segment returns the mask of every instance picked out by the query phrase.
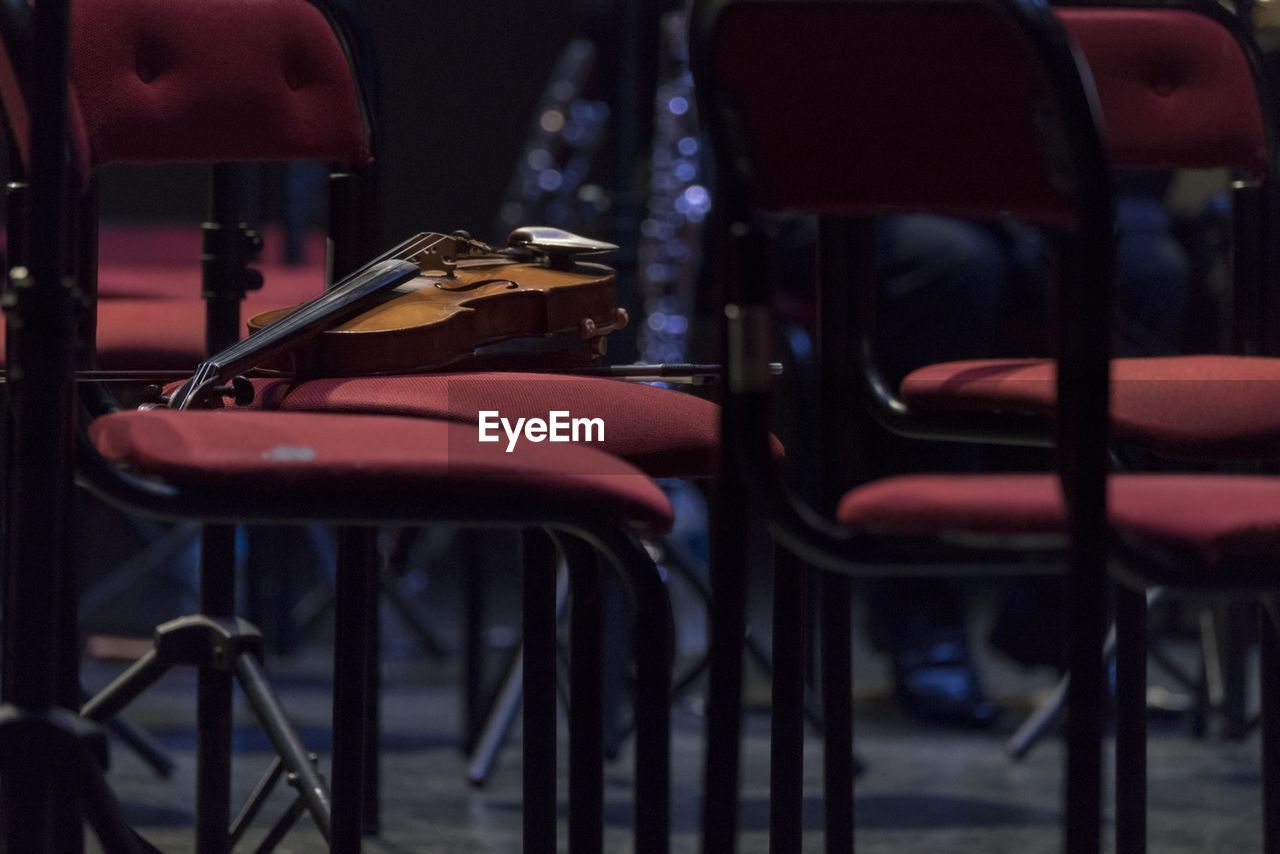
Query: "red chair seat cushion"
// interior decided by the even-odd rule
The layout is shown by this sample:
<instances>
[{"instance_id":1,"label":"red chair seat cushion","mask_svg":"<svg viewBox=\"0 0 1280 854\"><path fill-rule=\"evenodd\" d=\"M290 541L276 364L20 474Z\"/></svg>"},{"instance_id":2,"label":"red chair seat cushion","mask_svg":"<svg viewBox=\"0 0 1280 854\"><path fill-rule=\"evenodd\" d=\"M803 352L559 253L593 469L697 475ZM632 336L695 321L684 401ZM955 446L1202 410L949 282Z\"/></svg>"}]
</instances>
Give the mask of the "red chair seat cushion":
<instances>
[{"instance_id":1,"label":"red chair seat cushion","mask_svg":"<svg viewBox=\"0 0 1280 854\"><path fill-rule=\"evenodd\" d=\"M1115 359L1112 363L1111 419L1113 441L1141 446L1168 456L1186 459L1260 459L1280 455L1280 359L1234 356L1180 356L1176 357ZM904 378L900 394L912 408L922 411L971 412L1001 411L1045 415L1052 413L1056 398L1054 362L1041 359L997 359L942 363L921 368Z\"/></svg>"},{"instance_id":2,"label":"red chair seat cushion","mask_svg":"<svg viewBox=\"0 0 1280 854\"><path fill-rule=\"evenodd\" d=\"M1151 544L1195 553L1208 570L1230 559L1248 557L1280 549L1280 478L1257 476L1159 474L1112 475L1109 482L1109 511L1112 526ZM950 474L899 476L868 484L846 494L838 505L837 518L844 525L880 532L913 536L942 536L958 534L1058 534L1066 528L1058 477L1045 474Z\"/></svg>"},{"instance_id":3,"label":"red chair seat cushion","mask_svg":"<svg viewBox=\"0 0 1280 854\"><path fill-rule=\"evenodd\" d=\"M280 409L300 411L357 412L435 418L475 424L481 410L495 410L508 419L536 417L545 419L551 410L567 411L574 417L600 418L604 424L604 440L594 446L622 458L654 477L700 478L714 475L719 435L719 409L715 404L688 394L638 383L584 376L525 373L446 373L325 379L300 383L279 400ZM781 445L775 442L775 450L781 454Z\"/></svg>"},{"instance_id":4,"label":"red chair seat cushion","mask_svg":"<svg viewBox=\"0 0 1280 854\"><path fill-rule=\"evenodd\" d=\"M192 411L155 410L119 412L96 419L89 427L89 438L104 457L140 475L161 478L182 488L233 487L263 496L273 493L385 494L389 510L398 497L420 494L448 496L450 501L482 503L496 495L518 495L533 510L552 506L611 515L649 533L663 533L671 526L672 510L664 493L649 478L621 460L591 448L570 444L524 443L508 454L503 446L478 442L475 426L426 419L249 411Z\"/></svg>"}]
</instances>

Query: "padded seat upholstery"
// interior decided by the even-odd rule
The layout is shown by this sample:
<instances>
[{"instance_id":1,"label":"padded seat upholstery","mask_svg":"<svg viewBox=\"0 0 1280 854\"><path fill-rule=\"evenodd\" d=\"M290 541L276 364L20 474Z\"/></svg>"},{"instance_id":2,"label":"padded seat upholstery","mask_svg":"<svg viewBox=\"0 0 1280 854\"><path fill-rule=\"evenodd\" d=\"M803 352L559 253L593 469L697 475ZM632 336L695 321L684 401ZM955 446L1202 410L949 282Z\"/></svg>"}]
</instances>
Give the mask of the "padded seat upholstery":
<instances>
[{"instance_id":1,"label":"padded seat upholstery","mask_svg":"<svg viewBox=\"0 0 1280 854\"><path fill-rule=\"evenodd\" d=\"M508 419L535 417L546 418L550 410L566 410L574 417L601 418L605 425L604 440L595 446L620 457L654 477L702 478L714 475L719 435L719 407L695 396L631 382L594 377L524 373L443 373L398 376L322 379L301 383L283 395L274 392L281 409L299 411L356 412L435 418L475 424L481 410L495 410ZM774 439L775 451L780 454L783 446Z\"/></svg>"},{"instance_id":2,"label":"padded seat upholstery","mask_svg":"<svg viewBox=\"0 0 1280 854\"><path fill-rule=\"evenodd\" d=\"M1159 474L1114 474L1109 481L1109 512L1112 526L1151 544L1195 554L1207 571L1235 558L1245 558L1280 549L1280 477ZM911 536L935 536L951 534L1055 534L1066 530L1060 485L1056 476L1045 474L903 475L868 484L846 494L838 505L836 519L843 524L872 531Z\"/></svg>"},{"instance_id":3,"label":"padded seat upholstery","mask_svg":"<svg viewBox=\"0 0 1280 854\"><path fill-rule=\"evenodd\" d=\"M116 412L96 419L89 427L89 438L103 456L135 473L191 488L231 486L263 493L385 493L389 509L398 497L425 491L448 496L450 501L483 503L501 490L518 494L530 507L555 506L615 516L648 533L663 533L671 527L672 509L664 493L648 477L615 457L581 445L524 443L508 454L504 445L479 443L475 426L433 420L390 417L209 410L181 412L162 410Z\"/></svg>"},{"instance_id":4,"label":"padded seat upholstery","mask_svg":"<svg viewBox=\"0 0 1280 854\"><path fill-rule=\"evenodd\" d=\"M1136 445L1173 458L1205 460L1264 459L1280 454L1280 369L1280 359L1214 355L1117 359L1112 361L1111 422L1114 442ZM939 412L1009 412L1040 415L1051 415L1056 399L1054 361L1041 359L995 359L952 362L927 366L908 375L902 382L901 396L914 410Z\"/></svg>"}]
</instances>

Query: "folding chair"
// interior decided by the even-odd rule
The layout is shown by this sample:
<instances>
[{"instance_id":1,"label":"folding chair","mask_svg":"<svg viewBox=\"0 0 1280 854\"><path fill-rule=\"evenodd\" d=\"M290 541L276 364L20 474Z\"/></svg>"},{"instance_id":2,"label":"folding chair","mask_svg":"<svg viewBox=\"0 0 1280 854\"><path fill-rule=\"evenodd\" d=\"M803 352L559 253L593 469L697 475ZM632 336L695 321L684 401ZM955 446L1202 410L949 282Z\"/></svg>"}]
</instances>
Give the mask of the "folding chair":
<instances>
[{"instance_id":1,"label":"folding chair","mask_svg":"<svg viewBox=\"0 0 1280 854\"><path fill-rule=\"evenodd\" d=\"M632 467L587 447L543 447L535 454L507 454L500 448L478 443L473 428L439 421L368 416L247 412L178 412L160 410L108 414L90 424L90 439L100 456L82 460L81 479L90 490L125 507L161 517L254 522L332 521L361 525L442 523L508 527L541 527L584 540L616 563L636 603L637 695L636 850L667 850L670 661L673 626L661 576L628 532L631 527L656 533L670 523L670 508L660 490ZM367 639L377 581L368 562L369 532L346 530L337 598L339 635L335 652L335 723L332 850L359 850ZM526 846L536 850L555 845L555 742L546 736L555 714L554 671L554 554L538 536L526 538ZM593 797L600 803L574 801L571 816L601 808L602 787Z\"/></svg>"},{"instance_id":2,"label":"folding chair","mask_svg":"<svg viewBox=\"0 0 1280 854\"><path fill-rule=\"evenodd\" d=\"M1105 626L1107 559L1122 560L1120 577L1138 590L1152 582L1232 590L1274 587L1263 567L1280 534L1274 480L1217 476L1124 475L1111 477L1109 521L1107 455L1109 297L1112 269L1110 188L1089 75L1061 27L1042 5L1014 2L742 2L704 2L695 7L697 78L722 177L722 301L725 308L724 502L750 501L786 546L836 574L884 574L955 562L972 571L974 560L997 555L1043 559L1056 553L1069 569L1071 637L1065 836L1068 852L1097 851L1101 834L1102 640ZM980 218L1008 213L1053 230L1057 264L1057 395L1062 404L1053 426L1060 476L916 476L856 487L851 368L862 342L851 319L868 318L871 271L867 217L906 209ZM767 454L769 303L763 241L751 215L778 209L819 213L819 347L825 394L821 426L829 469L827 521L790 495ZM1141 638L1142 595L1126 586L1116 594L1122 652L1119 667L1117 849L1142 850L1145 646ZM847 729L831 742L836 720L849 723L847 580L824 588L824 687L828 726L826 775L828 851L851 851L853 827ZM725 812L703 811L706 847L733 850L736 743L708 734L708 803L731 805ZM933 418L931 432L1018 439L1034 434L1027 423L989 417L972 420ZM741 622L739 579L717 575L715 625L728 650ZM733 728L739 692L727 654L716 660L719 716L710 725ZM1266 762L1265 799L1274 799L1274 768ZM794 788L774 809L793 810Z\"/></svg>"},{"instance_id":3,"label":"folding chair","mask_svg":"<svg viewBox=\"0 0 1280 854\"><path fill-rule=\"evenodd\" d=\"M158 676L169 662L194 660L203 663L199 758L200 795L197 816L199 850L223 851L262 804L259 797L251 801L234 828L228 828L227 775L229 757L229 694L231 671L240 679L278 748L286 755L284 765L301 789L298 802L273 830L273 837L304 809L310 811L327 835L330 831L328 800L324 786L270 694L256 662L258 647L255 630L231 618L231 575L223 570L230 565L229 542L225 537L205 538L202 615L163 627L158 648L89 705L89 712L100 717L124 704ZM99 436L117 453L127 458L137 445L147 451L169 448L169 462L187 466L177 477L179 482L198 483L201 466L216 484L227 457L218 455L245 450L247 435L274 437L272 444L249 454L260 468L284 473L284 491L268 497L272 489L258 495L272 505L261 518L311 518L343 520L348 517L338 507L355 508L347 503L348 487L364 478L385 478L390 468L406 473L416 469L412 461L379 459L373 451L364 457L347 452L349 442L379 429L402 434L402 426L386 419L360 419L337 416L333 424L305 416L245 413L245 422L226 412L214 422L214 434L225 425L223 449L198 462L198 455L214 446L215 434L206 442L199 434L185 433L192 446L184 450L165 442L166 428L148 434L146 425L163 425L174 413L117 413L94 423ZM555 492L565 487L553 475L564 471L569 494L595 506L586 510L586 516L603 511L613 525L615 519L660 527L669 511L661 494L644 478L632 479L633 469L585 448L586 455L543 455L551 469L522 468L510 457L489 455L489 448L466 464L464 446L471 436L452 436L447 425L413 421L410 431L429 432L421 437L434 452L419 460L417 474L398 484L410 502L412 492L438 488L420 478L427 474L456 477L485 493L491 487L498 495L483 494L483 500L495 509L492 517L479 510L464 511L505 523L512 522L511 508L523 500L509 497L513 488L541 503L530 522L535 524L543 518L556 524L582 509L562 504L558 498L547 502L541 488L527 481L531 477L547 482ZM597 544L608 544L610 552L620 555L637 601L644 604L638 624L642 638L637 647L652 651L639 666L639 682L646 693L636 701L643 734L638 736L646 752L655 758L641 763L636 827L641 846L661 851L666 844L666 754L669 682L670 616L660 579L643 553L630 544L620 547L617 534L601 528ZM363 532L345 536L343 586L353 585L350 596L344 596L336 670L340 681L350 673L357 678L354 688L339 687L335 693L337 736L335 740L335 791L331 843L335 850L357 850L360 827L360 788L366 694L360 681L366 662L364 640L372 614L359 606L371 600L360 592L367 580L359 575L367 557L368 534ZM555 822L554 741L545 739L545 724L554 724L554 692L548 716L543 687L554 683L551 678L531 679L539 688L531 691L528 764L530 808L526 813L526 835L532 847L545 846L548 832L554 845ZM196 519L254 518L258 510L240 507L247 495L233 496L225 481L213 491L221 496L211 504L184 508L173 490L160 489L157 481L120 480L141 490L138 495L155 503L149 509L163 508L167 517L191 511ZM539 590L554 589L543 577L550 553L538 536L530 535L529 565L537 569L529 585L530 631L537 641L528 646L529 672L545 678L548 661L554 667L554 647L546 644L547 618L540 609ZM272 3L270 32L287 41L308 34L317 39L322 52L336 44L332 32L320 18L321 31L316 28L318 14L308 3ZM163 15L179 14L181 25L175 30L191 44L211 42L210 33L239 21L214 11L202 30L190 26L199 15L192 6L181 9L153 4L134 7ZM322 457L309 467L315 472L337 470L329 507L322 511L317 482L295 481L299 462L312 462L292 455L295 450L325 448ZM112 480L113 469L89 454L87 478L104 490L120 485ZM301 492L304 505L311 501L311 516L296 509L281 510L279 504L296 498L291 489ZM637 579L633 572L642 557L647 566L646 579ZM132 459L135 472L156 460ZM369 492L369 502L385 502L385 493ZM306 54L290 56L307 71ZM575 466L587 473L573 486ZM591 792L586 799L578 812L591 809ZM129 18L124 15L107 22L108 28ZM171 127L163 121L152 129L157 133ZM268 781L279 777L279 765L268 774ZM625 499L614 506L607 494ZM65 644L61 654L71 658L72 653ZM581 530L596 530L589 520ZM182 429L197 422L181 420ZM72 307L63 305L64 315L69 315ZM234 268L223 256L222 266ZM344 465L354 470L355 474L342 471ZM468 487L458 487L457 494L464 494ZM465 502L445 514L446 519ZM444 499L436 492L432 502ZM654 667L668 671L658 675ZM602 798L602 785L595 798ZM576 521L568 529L578 530Z\"/></svg>"},{"instance_id":4,"label":"folding chair","mask_svg":"<svg viewBox=\"0 0 1280 854\"><path fill-rule=\"evenodd\" d=\"M1275 266L1277 150L1273 84L1265 77L1258 47L1236 17L1214 3L1183 2L1159 4L1139 0L1099 3L1073 1L1054 10L1089 62L1103 114L1107 148L1112 167L1133 170L1221 168L1234 172L1232 264L1232 354L1114 359L1110 433L1115 444L1139 447L1171 459L1206 461L1252 461L1276 457L1278 429L1274 408L1266 405L1280 381L1280 360L1276 360L1276 290L1267 284ZM940 433L982 439L968 419L998 414L1006 433L1023 421L1022 441L1037 441L1056 405L1053 359L976 360L929 365L910 373L896 391L870 370L877 416L892 430L923 436Z\"/></svg>"}]
</instances>

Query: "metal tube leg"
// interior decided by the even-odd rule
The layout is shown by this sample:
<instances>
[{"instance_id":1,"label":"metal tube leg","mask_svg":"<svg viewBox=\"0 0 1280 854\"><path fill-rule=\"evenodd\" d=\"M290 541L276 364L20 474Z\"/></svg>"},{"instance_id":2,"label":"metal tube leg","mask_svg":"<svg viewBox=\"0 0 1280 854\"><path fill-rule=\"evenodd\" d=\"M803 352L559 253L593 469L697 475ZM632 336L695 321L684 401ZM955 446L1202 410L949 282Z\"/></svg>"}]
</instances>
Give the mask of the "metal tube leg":
<instances>
[{"instance_id":1,"label":"metal tube leg","mask_svg":"<svg viewBox=\"0 0 1280 854\"><path fill-rule=\"evenodd\" d=\"M100 724L117 715L134 699L152 685L168 671L169 665L161 662L154 646L102 690L81 707L80 715Z\"/></svg>"},{"instance_id":2,"label":"metal tube leg","mask_svg":"<svg viewBox=\"0 0 1280 854\"><path fill-rule=\"evenodd\" d=\"M486 718L485 726L481 729L475 745L469 754L468 781L474 786L483 786L488 782L512 727L521 704L523 676L523 641L515 650L512 659L504 670L494 702Z\"/></svg>"},{"instance_id":3,"label":"metal tube leg","mask_svg":"<svg viewBox=\"0 0 1280 854\"><path fill-rule=\"evenodd\" d=\"M469 569L463 573L462 582L463 612L463 640L464 680L462 696L462 729L461 742L464 753L470 753L479 735L485 712L485 660L487 653L487 643L485 635L486 578L474 539L476 532L463 532L461 540Z\"/></svg>"},{"instance_id":4,"label":"metal tube leg","mask_svg":"<svg viewBox=\"0 0 1280 854\"><path fill-rule=\"evenodd\" d=\"M1102 536L1094 544L1077 534L1070 563L1071 595L1071 646L1069 662L1071 678L1068 688L1064 850L1069 854L1097 854L1101 844L1102 761L1101 750L1104 697L1104 669L1102 662L1106 616L1106 567L1101 548Z\"/></svg>"},{"instance_id":5,"label":"metal tube leg","mask_svg":"<svg viewBox=\"0 0 1280 854\"><path fill-rule=\"evenodd\" d=\"M742 698L742 661L745 631L746 573L746 544L742 534L747 524L747 511L740 492L724 479L716 486L717 498L713 503L712 550L709 572L712 595L709 611L708 678L706 709L706 751L702 813L702 851L717 854L733 854L736 850Z\"/></svg>"},{"instance_id":6,"label":"metal tube leg","mask_svg":"<svg viewBox=\"0 0 1280 854\"><path fill-rule=\"evenodd\" d=\"M197 689L196 798L196 854L226 854L229 845L230 807L230 785L233 725L233 677L230 670L207 668L199 669ZM201 613L210 617L232 617L234 608L235 527L207 525L202 528L200 577L201 589Z\"/></svg>"},{"instance_id":7,"label":"metal tube leg","mask_svg":"<svg viewBox=\"0 0 1280 854\"><path fill-rule=\"evenodd\" d=\"M823 577L821 608L822 699L824 712L824 804L826 853L831 854L852 854L854 847L854 804L853 800L854 764L853 760L851 583L847 577L828 574Z\"/></svg>"},{"instance_id":8,"label":"metal tube leg","mask_svg":"<svg viewBox=\"0 0 1280 854\"><path fill-rule=\"evenodd\" d=\"M484 722L475 744L469 752L467 777L471 784L478 787L486 784L491 776L520 709L523 689L523 664L524 646L522 640L511 652L504 668L493 700L483 718ZM557 575L556 610L558 620L569 599L568 572Z\"/></svg>"},{"instance_id":9,"label":"metal tube leg","mask_svg":"<svg viewBox=\"0 0 1280 854\"><path fill-rule=\"evenodd\" d=\"M1260 665L1261 703L1263 826L1263 854L1280 854L1280 630L1277 626L1275 612L1269 603L1261 614L1260 637L1261 658Z\"/></svg>"},{"instance_id":10,"label":"metal tube leg","mask_svg":"<svg viewBox=\"0 0 1280 854\"><path fill-rule=\"evenodd\" d=\"M286 716L257 659L249 653L243 653L235 660L235 672L244 691L275 751L284 764L299 793L300 798L324 836L329 837L331 815L329 793L313 762L311 754L306 750ZM343 848L343 852L358 851L358 848Z\"/></svg>"},{"instance_id":11,"label":"metal tube leg","mask_svg":"<svg viewBox=\"0 0 1280 854\"><path fill-rule=\"evenodd\" d=\"M556 550L550 536L541 530L527 530L523 534L524 591L523 598L524 674L523 755L523 851L527 854L555 854L556 843Z\"/></svg>"},{"instance_id":12,"label":"metal tube leg","mask_svg":"<svg viewBox=\"0 0 1280 854\"><path fill-rule=\"evenodd\" d=\"M365 602L366 609L365 624L367 635L365 675L366 680L365 697L365 730L363 764L364 771L363 790L362 830L365 836L377 836L380 831L380 763L382 674L381 663L380 589L375 581L370 581L373 586Z\"/></svg>"},{"instance_id":13,"label":"metal tube leg","mask_svg":"<svg viewBox=\"0 0 1280 854\"><path fill-rule=\"evenodd\" d=\"M377 583L376 544L374 530L362 528L342 528L338 534L338 557L336 577L332 771L332 793L330 850L334 852L356 852L361 846L365 742L366 732L368 641L368 597L376 597Z\"/></svg>"},{"instance_id":14,"label":"metal tube leg","mask_svg":"<svg viewBox=\"0 0 1280 854\"><path fill-rule=\"evenodd\" d=\"M772 689L770 800L770 854L800 854L802 841L804 716L805 685L804 674L805 652L805 566L783 549L775 548L773 612Z\"/></svg>"},{"instance_id":15,"label":"metal tube leg","mask_svg":"<svg viewBox=\"0 0 1280 854\"><path fill-rule=\"evenodd\" d=\"M670 850L671 724L671 696L674 631L669 598L655 568L651 564L643 568L652 576L636 590L636 634L635 653L636 675L634 707L636 723L635 748L635 850L663 854ZM648 565L648 557L637 546L638 556Z\"/></svg>"},{"instance_id":16,"label":"metal tube leg","mask_svg":"<svg viewBox=\"0 0 1280 854\"><path fill-rule=\"evenodd\" d=\"M1145 593L1120 585L1116 588L1115 611L1116 639L1116 679L1115 700L1116 722L1115 793L1115 850L1131 854L1143 854L1146 849L1146 788L1147 766L1146 725L1147 652L1147 606Z\"/></svg>"},{"instance_id":17,"label":"metal tube leg","mask_svg":"<svg viewBox=\"0 0 1280 854\"><path fill-rule=\"evenodd\" d=\"M174 762L155 737L121 717L116 717L103 722L103 728L130 749L161 778L167 779L172 775Z\"/></svg>"},{"instance_id":18,"label":"metal tube leg","mask_svg":"<svg viewBox=\"0 0 1280 854\"><path fill-rule=\"evenodd\" d=\"M635 716L635 741L634 850L648 854L666 854L670 851L671 739L671 695L674 640L674 623L665 579L641 546L628 536L614 529L600 529L590 533L617 568L631 596L635 615L635 659L636 677L633 704Z\"/></svg>"},{"instance_id":19,"label":"metal tube leg","mask_svg":"<svg viewBox=\"0 0 1280 854\"><path fill-rule=\"evenodd\" d=\"M603 853L604 807L604 737L602 676L605 602L602 574L596 553L584 542L575 538L557 538L565 555L569 573L571 618L569 737L569 851L573 854L599 854Z\"/></svg>"},{"instance_id":20,"label":"metal tube leg","mask_svg":"<svg viewBox=\"0 0 1280 854\"><path fill-rule=\"evenodd\" d=\"M96 835L105 854L140 854L154 850L148 844L144 849L144 843L126 823L120 806L102 776L101 770L91 760L78 774L79 795L83 814Z\"/></svg>"},{"instance_id":21,"label":"metal tube leg","mask_svg":"<svg viewBox=\"0 0 1280 854\"><path fill-rule=\"evenodd\" d=\"M1247 685L1246 664L1249 643L1248 632L1251 610L1245 603L1237 601L1226 601L1222 608L1223 620L1222 667L1224 692L1222 706L1223 738L1241 740L1247 737L1251 729L1246 708Z\"/></svg>"}]
</instances>

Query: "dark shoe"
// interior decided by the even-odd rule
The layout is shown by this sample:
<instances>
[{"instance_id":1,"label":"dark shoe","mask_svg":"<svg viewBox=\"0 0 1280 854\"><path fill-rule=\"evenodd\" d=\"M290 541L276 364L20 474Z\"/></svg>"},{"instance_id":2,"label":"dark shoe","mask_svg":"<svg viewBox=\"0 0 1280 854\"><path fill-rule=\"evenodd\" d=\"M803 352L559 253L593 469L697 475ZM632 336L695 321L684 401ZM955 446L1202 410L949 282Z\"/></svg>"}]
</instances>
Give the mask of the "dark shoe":
<instances>
[{"instance_id":1,"label":"dark shoe","mask_svg":"<svg viewBox=\"0 0 1280 854\"><path fill-rule=\"evenodd\" d=\"M976 674L970 665L963 643L937 641L925 649L904 650L894 657L895 696L902 708L912 717L934 724L977 729L993 727L1000 715L1000 708L986 699Z\"/></svg>"}]
</instances>

